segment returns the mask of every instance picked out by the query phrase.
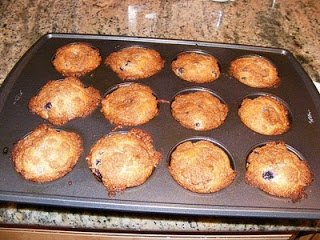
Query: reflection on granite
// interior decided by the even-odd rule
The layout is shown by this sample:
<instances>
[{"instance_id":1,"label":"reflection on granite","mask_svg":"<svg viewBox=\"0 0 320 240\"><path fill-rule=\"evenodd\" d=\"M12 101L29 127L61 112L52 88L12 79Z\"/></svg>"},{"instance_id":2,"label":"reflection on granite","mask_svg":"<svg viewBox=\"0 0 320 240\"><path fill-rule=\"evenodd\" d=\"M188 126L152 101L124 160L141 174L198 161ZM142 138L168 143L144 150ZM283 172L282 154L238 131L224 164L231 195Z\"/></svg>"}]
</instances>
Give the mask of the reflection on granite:
<instances>
[{"instance_id":1,"label":"reflection on granite","mask_svg":"<svg viewBox=\"0 0 320 240\"><path fill-rule=\"evenodd\" d=\"M189 0L163 1L133 0L60 1L50 0L45 1L25 0L1 0L0 5L0 52L2 57L0 61L0 85L14 65L27 50L34 43L43 35L49 32L80 33L108 35L119 35L177 39L184 39L215 42L233 43L284 48L292 52L297 58L314 81L320 82L320 43L320 0L291 0L283 1L277 0L269 1L241 0L224 3L220 3L209 0ZM1 203L0 208L0 224L16 224L55 227L148 231L201 231L210 232L219 231L223 232L232 231L319 231L320 227L318 221L288 220L187 217L112 213L104 211L86 211L62 208L43 207L9 204Z\"/></svg>"},{"instance_id":2,"label":"reflection on granite","mask_svg":"<svg viewBox=\"0 0 320 240\"><path fill-rule=\"evenodd\" d=\"M111 230L116 231L133 231L154 232L158 231L173 232L238 232L249 231L253 232L290 231L320 231L320 225L317 226L317 221L299 220L254 219L226 218L221 217L217 218L186 216L176 216L154 215L139 214L119 213L113 213L105 211L85 211L73 209L63 209L46 207L17 206L14 204L0 204L0 223L40 226L66 228Z\"/></svg>"}]
</instances>

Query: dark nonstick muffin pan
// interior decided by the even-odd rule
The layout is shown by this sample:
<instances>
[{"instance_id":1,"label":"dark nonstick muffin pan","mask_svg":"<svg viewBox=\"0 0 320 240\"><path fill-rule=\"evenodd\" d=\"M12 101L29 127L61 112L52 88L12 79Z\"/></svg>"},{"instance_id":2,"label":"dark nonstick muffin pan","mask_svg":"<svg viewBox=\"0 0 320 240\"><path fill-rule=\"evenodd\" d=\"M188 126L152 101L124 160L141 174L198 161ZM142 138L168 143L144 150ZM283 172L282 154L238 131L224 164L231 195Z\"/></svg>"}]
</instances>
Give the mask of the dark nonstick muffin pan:
<instances>
[{"instance_id":1,"label":"dark nonstick muffin pan","mask_svg":"<svg viewBox=\"0 0 320 240\"><path fill-rule=\"evenodd\" d=\"M42 37L23 57L8 76L1 89L0 102L0 200L14 202L123 211L147 212L194 215L260 217L320 219L320 213L320 97L312 82L292 54L285 50L250 46L202 42L143 38L63 34L49 34ZM162 153L162 160L151 176L143 185L129 189L110 197L102 183L98 182L89 169L85 159L91 147L98 139L114 130L116 126L110 124L103 116L99 108L88 117L74 120L58 128L77 132L82 136L84 143L84 151L74 169L63 178L49 183L39 184L25 180L15 171L11 158L11 152L13 145L40 124L47 122L36 115L30 113L27 106L30 98L36 94L42 86L50 80L63 78L52 66L51 60L58 48L71 42L87 42L99 49L103 60L111 53L125 47L136 46L148 47L159 51L165 62L165 68L156 75L136 82L150 86L159 100L159 115L149 122L137 127L150 133L154 141L155 148ZM309 165L314 175L314 180L306 190L307 197L295 202L289 199L272 196L246 184L244 180L246 159L251 150L270 141L283 141ZM187 140L209 139L226 151L237 174L233 184L218 192L209 194L199 194L188 191L177 184L170 175L167 168L171 153L177 144ZM220 127L209 131L197 131L183 127L171 116L170 103L178 93L187 89L200 90L207 89L224 102L229 110L226 120ZM274 136L267 136L256 133L245 126L240 120L237 113L243 98L267 94L279 98L287 107L290 115L291 127L285 134ZM269 59L278 69L281 82L277 88L264 89L252 88L241 83L228 74L228 69L232 60L245 55L258 55ZM171 71L171 62L183 51L202 51L216 57L219 62L221 74L215 82L199 84L187 82L180 79ZM118 84L124 83L109 67L101 64L96 70L80 78L83 83L95 87L104 95ZM130 127L124 127L120 131L128 131Z\"/></svg>"}]
</instances>

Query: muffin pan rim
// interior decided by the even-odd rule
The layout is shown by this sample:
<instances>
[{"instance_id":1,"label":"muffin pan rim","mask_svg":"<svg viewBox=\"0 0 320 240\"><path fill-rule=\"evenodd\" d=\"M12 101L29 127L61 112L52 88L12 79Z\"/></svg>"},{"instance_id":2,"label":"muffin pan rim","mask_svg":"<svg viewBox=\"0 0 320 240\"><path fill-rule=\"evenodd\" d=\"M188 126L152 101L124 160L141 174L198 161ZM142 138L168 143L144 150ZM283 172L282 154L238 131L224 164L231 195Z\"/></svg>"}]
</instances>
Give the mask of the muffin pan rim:
<instances>
[{"instance_id":1,"label":"muffin pan rim","mask_svg":"<svg viewBox=\"0 0 320 240\"><path fill-rule=\"evenodd\" d=\"M175 209L174 213L179 214L208 215L246 216L283 217L300 217L315 218L319 217L319 211L315 212L312 210L305 208L298 209L294 207L286 207L287 211L270 207L264 208L259 207L243 208L240 206L225 206L219 207L219 204L207 206L208 205L187 204L185 203L176 205L176 204L161 203L158 207L154 206L149 206L148 203L133 201L130 205L123 204L129 200L121 200L120 202L116 199L107 199L107 201L96 201L89 207L85 201L74 201L67 196L63 196L63 199L48 195L45 193L40 194L40 200L33 198L38 194L30 195L26 193L24 199L13 199L16 201L45 204L54 205L62 205L66 206L69 204L76 207L108 209L113 208L117 210L150 212L155 211L165 213L172 213L171 209ZM61 38L68 39L76 38L79 40L85 39L102 41L103 40L136 41L145 41L148 43L164 43L181 45L186 44L193 44L198 47L197 43L205 47L222 47L228 49L246 48L244 46L228 44L200 42L177 40L149 39L125 37L84 35L66 34L48 34L39 40L40 45L33 45L40 50L42 44L46 43L47 40L53 38ZM15 81L14 77L19 75L23 68L21 70L21 64L26 63L32 56L26 54L19 62L8 76L0 91L1 97L0 101L1 111L4 104L3 99L6 100L11 88ZM292 54L282 49L274 49L255 47L250 46L245 50L264 51L285 55L292 59ZM0 200L7 199L14 201L9 196L2 194L8 191L0 191ZM66 130L73 129L74 124L66 126ZM310 97L315 98L315 92L310 91ZM219 134L217 141L224 142ZM217 87L214 82L211 87L215 90ZM141 84L148 84L148 80L144 80ZM158 97L162 99L161 94L158 93ZM229 104L228 100L224 98L225 102ZM319 106L315 106L316 107L319 113ZM163 75L162 70L158 74ZM137 209L131 209L134 205ZM297 71L303 70L298 67ZM160 106L160 108L165 108L165 106ZM222 68L221 73L225 72ZM14 80L9 82L10 78ZM218 92L223 96L225 94ZM289 142L290 146L294 144ZM284 202L282 199L278 201ZM156 93L156 90L151 87ZM81 132L76 132L82 135ZM11 196L15 195L13 192ZM33 49L31 48L28 53Z\"/></svg>"}]
</instances>

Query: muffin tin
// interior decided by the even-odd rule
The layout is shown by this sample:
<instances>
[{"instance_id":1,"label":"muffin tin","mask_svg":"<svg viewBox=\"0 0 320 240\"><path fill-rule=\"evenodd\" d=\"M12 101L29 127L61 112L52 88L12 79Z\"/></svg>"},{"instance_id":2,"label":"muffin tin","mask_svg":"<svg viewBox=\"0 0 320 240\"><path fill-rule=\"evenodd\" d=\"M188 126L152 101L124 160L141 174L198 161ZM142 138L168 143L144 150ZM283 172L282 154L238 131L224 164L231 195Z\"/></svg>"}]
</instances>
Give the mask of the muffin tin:
<instances>
[{"instance_id":1,"label":"muffin tin","mask_svg":"<svg viewBox=\"0 0 320 240\"><path fill-rule=\"evenodd\" d=\"M320 152L319 142L320 136L320 97L311 80L290 52L280 49L216 43L144 38L90 35L62 34L47 34L40 39L21 59L8 76L1 89L0 96L0 157L0 201L5 201L48 205L121 211L146 212L193 215L258 217L297 218L320 219L320 166L319 162ZM150 133L154 141L155 147L162 155L162 160L149 179L143 185L126 190L113 196L108 196L106 189L98 182L89 169L85 158L89 153L91 146L101 137L115 130L115 126L105 120L99 108L88 117L71 121L60 128L79 133L84 141L84 151L74 169L64 177L51 183L39 184L24 180L14 169L11 159L11 152L13 144L46 121L28 111L28 102L47 81L63 78L53 67L51 60L58 48L71 42L88 42L99 49L103 60L111 53L125 47L136 45L147 47L157 50L166 61L164 69L155 75L137 82L151 87L159 100L159 115L149 122L137 127ZM246 159L252 149L269 141L283 141L309 163L314 175L314 181L306 190L308 197L297 202L272 196L250 186L244 182ZM197 194L184 189L176 183L170 175L167 168L171 153L176 145L188 139L209 139L218 144L228 153L237 175L233 183L221 191L210 194ZM209 131L197 131L183 127L171 116L170 105L176 94L187 89L202 89L208 89L225 102L229 110L226 120L220 127ZM237 113L239 107L244 97L268 94L278 97L286 103L291 116L291 126L287 133L276 136L265 136L254 132L246 127L240 120ZM231 61L245 55L258 55L269 59L278 69L281 81L277 88L263 89L248 87L230 76L228 71ZM214 82L199 84L187 82L178 78L171 70L171 62L183 51L201 51L209 53L218 59L221 70L221 76ZM102 63L96 70L80 78L85 85L90 85L98 89L103 96L115 86L124 82L108 67ZM130 127L125 127L120 130L125 132Z\"/></svg>"}]
</instances>

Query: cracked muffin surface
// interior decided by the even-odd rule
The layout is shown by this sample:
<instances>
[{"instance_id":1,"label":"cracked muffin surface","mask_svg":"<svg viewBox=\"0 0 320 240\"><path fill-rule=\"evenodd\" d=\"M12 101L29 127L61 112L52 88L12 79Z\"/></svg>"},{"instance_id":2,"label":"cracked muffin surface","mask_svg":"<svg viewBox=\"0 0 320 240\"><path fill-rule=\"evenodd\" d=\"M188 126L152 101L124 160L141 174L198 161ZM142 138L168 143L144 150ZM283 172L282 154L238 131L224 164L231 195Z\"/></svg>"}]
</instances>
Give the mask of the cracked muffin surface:
<instances>
[{"instance_id":1,"label":"cracked muffin surface","mask_svg":"<svg viewBox=\"0 0 320 240\"><path fill-rule=\"evenodd\" d=\"M14 146L12 153L12 158L16 171L22 175L25 179L40 183L48 182L59 179L64 176L69 172L70 172L77 162L83 150L82 141L79 135L73 132L64 131L55 129L45 124L42 124L24 138L19 140Z\"/></svg>"},{"instance_id":2,"label":"cracked muffin surface","mask_svg":"<svg viewBox=\"0 0 320 240\"><path fill-rule=\"evenodd\" d=\"M112 53L106 58L105 63L108 66L123 80L137 80L147 78L152 76L159 72L164 66L165 61L161 58L160 53L153 49L140 47L128 47Z\"/></svg>"},{"instance_id":3,"label":"cracked muffin surface","mask_svg":"<svg viewBox=\"0 0 320 240\"><path fill-rule=\"evenodd\" d=\"M279 197L290 198L293 200L297 200L303 197L305 188L311 184L312 180L312 173L306 161L301 159L287 148L284 142L270 142L263 146L255 148L249 155L247 161L247 167L245 177L246 182L251 185L258 188L267 193Z\"/></svg>"},{"instance_id":4,"label":"cracked muffin surface","mask_svg":"<svg viewBox=\"0 0 320 240\"><path fill-rule=\"evenodd\" d=\"M149 133L139 129L133 129L126 133L114 132L101 138L93 145L87 158L87 160L89 167L93 173L104 185L110 193L125 190L126 188L133 187L143 184L150 176L155 168L159 163L161 158L161 154L155 150L152 139Z\"/></svg>"},{"instance_id":5,"label":"cracked muffin surface","mask_svg":"<svg viewBox=\"0 0 320 240\"><path fill-rule=\"evenodd\" d=\"M219 191L228 186L232 183L236 175L235 171L232 169L229 157L222 149L209 141L201 140L196 142L187 141L177 146L175 150L172 152L170 162L168 168L170 173L178 184L190 191L198 193L210 193Z\"/></svg>"}]
</instances>

